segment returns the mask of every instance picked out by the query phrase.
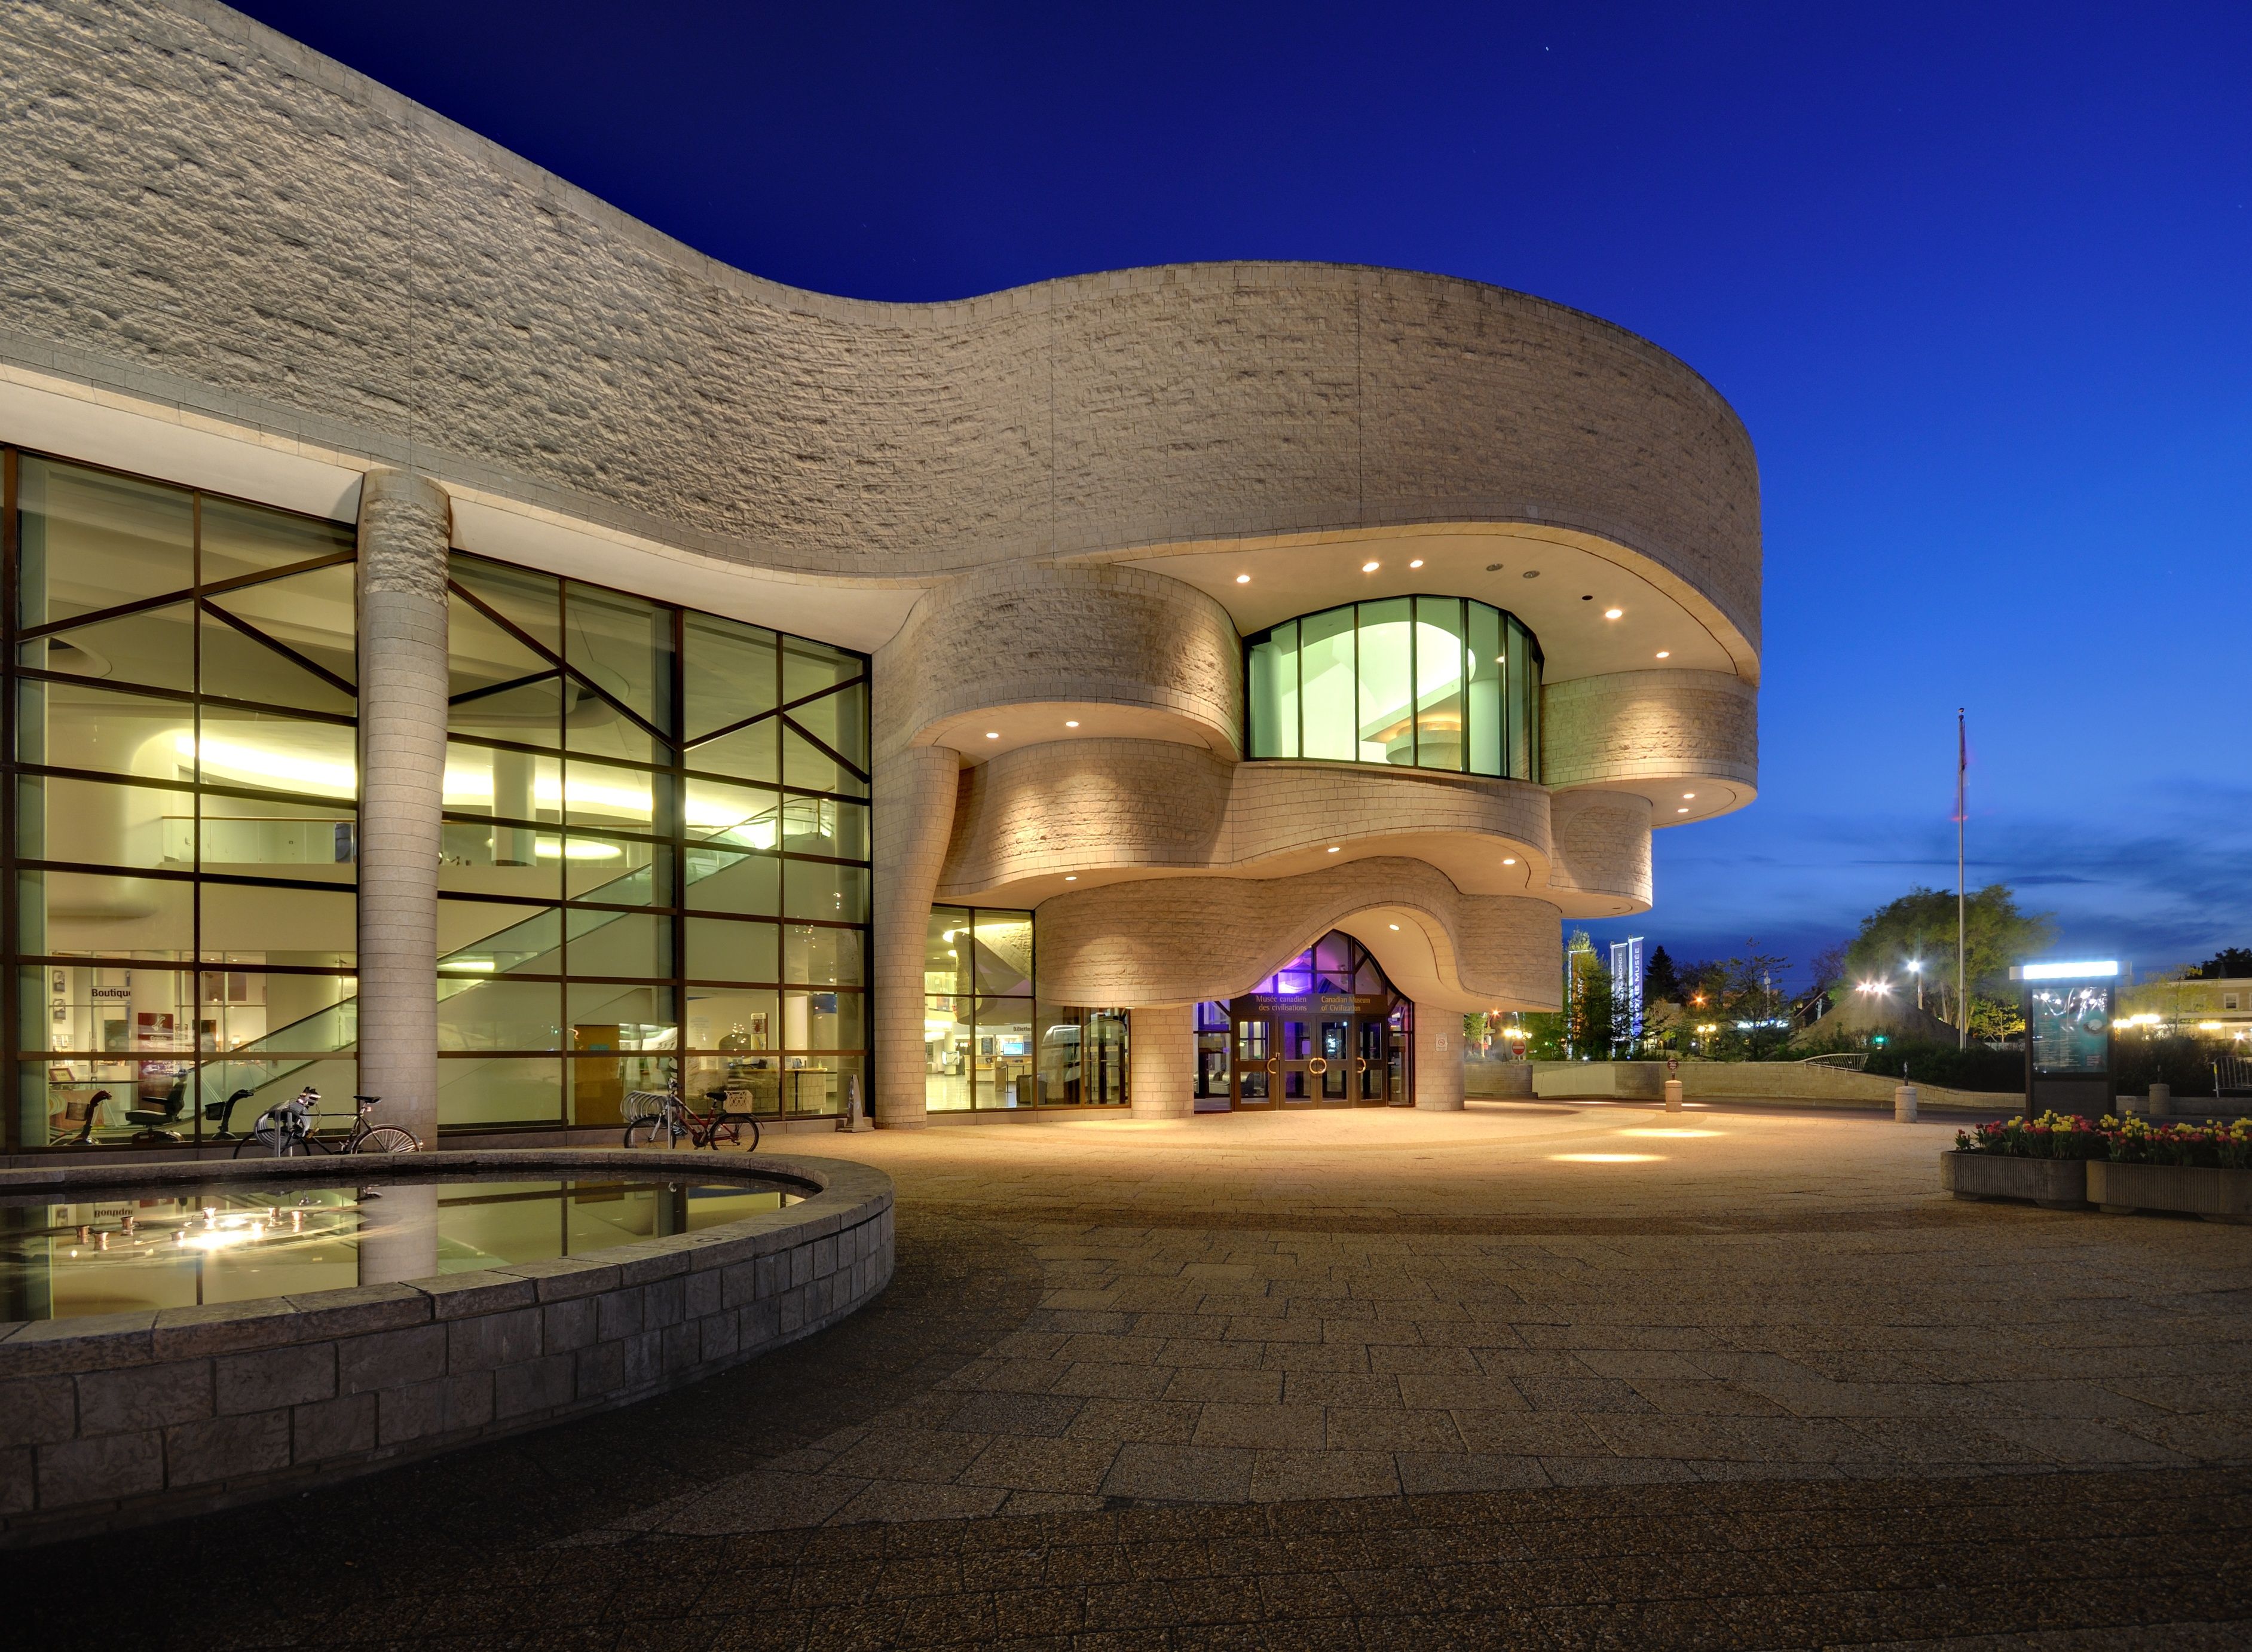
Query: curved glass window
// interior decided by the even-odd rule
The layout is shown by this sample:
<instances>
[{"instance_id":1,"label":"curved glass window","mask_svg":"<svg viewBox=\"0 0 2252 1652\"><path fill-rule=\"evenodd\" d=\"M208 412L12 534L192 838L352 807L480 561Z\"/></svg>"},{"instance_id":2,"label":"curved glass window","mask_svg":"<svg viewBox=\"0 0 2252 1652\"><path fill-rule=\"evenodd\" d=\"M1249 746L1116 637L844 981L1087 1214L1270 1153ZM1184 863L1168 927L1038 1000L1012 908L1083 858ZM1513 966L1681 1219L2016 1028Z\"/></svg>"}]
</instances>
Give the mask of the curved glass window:
<instances>
[{"instance_id":1,"label":"curved glass window","mask_svg":"<svg viewBox=\"0 0 2252 1652\"><path fill-rule=\"evenodd\" d=\"M1418 594L1352 604L1286 621L1251 638L1248 643L1249 756L1255 759L1310 759L1396 765L1538 781L1540 773L1540 705L1542 657L1536 638L1515 616L1482 602Z\"/></svg>"}]
</instances>

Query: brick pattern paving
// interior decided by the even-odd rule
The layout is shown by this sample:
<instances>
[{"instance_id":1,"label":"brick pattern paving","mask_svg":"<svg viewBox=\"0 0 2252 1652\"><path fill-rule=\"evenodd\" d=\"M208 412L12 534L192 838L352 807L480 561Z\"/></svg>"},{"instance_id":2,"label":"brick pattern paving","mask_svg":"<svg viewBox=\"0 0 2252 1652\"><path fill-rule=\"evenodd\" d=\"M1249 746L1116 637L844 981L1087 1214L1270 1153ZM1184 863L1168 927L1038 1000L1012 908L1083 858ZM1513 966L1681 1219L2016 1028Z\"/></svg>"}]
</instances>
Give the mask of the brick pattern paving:
<instances>
[{"instance_id":1,"label":"brick pattern paving","mask_svg":"<svg viewBox=\"0 0 2252 1652\"><path fill-rule=\"evenodd\" d=\"M165 1564L119 1572L117 1539L14 1558L0 1584L30 1642L179 1647L1056 1648L1601 1646L2222 1648L2252 1636L2252 1489L2243 1229L1956 1204L1929 1192L1940 1128L1711 1111L1689 1118L1708 1138L1620 1136L1663 1124L1647 1110L1483 1105L1464 1114L941 1129L854 1141L900 1181L900 1277L889 1294L823 1336L679 1394L299 1502L148 1534ZM1624 1166L1557 1157L1603 1144L1657 1150Z\"/></svg>"}]
</instances>

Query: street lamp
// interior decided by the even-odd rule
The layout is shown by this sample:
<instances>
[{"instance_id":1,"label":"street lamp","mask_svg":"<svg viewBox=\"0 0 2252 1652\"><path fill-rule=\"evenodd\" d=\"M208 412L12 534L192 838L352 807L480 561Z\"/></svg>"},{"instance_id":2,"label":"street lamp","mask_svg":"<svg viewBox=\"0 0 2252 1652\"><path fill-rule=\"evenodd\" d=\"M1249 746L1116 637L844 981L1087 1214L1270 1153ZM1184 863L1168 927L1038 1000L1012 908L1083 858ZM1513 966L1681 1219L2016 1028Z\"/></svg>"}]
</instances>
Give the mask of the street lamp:
<instances>
[{"instance_id":1,"label":"street lamp","mask_svg":"<svg viewBox=\"0 0 2252 1652\"><path fill-rule=\"evenodd\" d=\"M1906 967L1915 977L1917 997L1917 1008L1921 1011L1924 1009L1923 987L1921 973L1922 966L1920 959L1912 959L1907 962Z\"/></svg>"}]
</instances>

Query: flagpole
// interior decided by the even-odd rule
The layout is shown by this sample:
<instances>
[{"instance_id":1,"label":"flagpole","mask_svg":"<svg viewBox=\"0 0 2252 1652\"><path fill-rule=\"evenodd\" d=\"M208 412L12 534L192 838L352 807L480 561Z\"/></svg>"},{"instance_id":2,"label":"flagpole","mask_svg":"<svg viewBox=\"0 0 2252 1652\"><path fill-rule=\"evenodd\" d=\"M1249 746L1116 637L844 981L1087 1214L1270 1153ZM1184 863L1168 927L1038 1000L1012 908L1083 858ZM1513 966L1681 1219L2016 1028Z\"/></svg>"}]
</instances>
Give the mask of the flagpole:
<instances>
[{"instance_id":1,"label":"flagpole","mask_svg":"<svg viewBox=\"0 0 2252 1652\"><path fill-rule=\"evenodd\" d=\"M1958 844L1957 1028L1959 1050L1967 1048L1968 1003L1966 974L1967 952L1965 929L1964 829L1967 809L1967 736L1964 708L1958 708L1958 773L1957 816Z\"/></svg>"}]
</instances>

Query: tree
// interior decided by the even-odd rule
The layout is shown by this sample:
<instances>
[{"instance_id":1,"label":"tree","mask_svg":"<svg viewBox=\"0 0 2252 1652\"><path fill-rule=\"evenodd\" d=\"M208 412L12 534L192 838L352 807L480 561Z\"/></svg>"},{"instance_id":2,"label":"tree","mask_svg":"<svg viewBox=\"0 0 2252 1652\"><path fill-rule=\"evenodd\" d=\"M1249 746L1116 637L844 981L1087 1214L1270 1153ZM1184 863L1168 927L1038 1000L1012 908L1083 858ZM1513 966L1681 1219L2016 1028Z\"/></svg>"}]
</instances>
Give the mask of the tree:
<instances>
[{"instance_id":1,"label":"tree","mask_svg":"<svg viewBox=\"0 0 2252 1652\"><path fill-rule=\"evenodd\" d=\"M2198 967L2196 978L2210 981L2252 977L2252 949L2242 947L2225 947L2217 952L2214 956Z\"/></svg>"},{"instance_id":2,"label":"tree","mask_svg":"<svg viewBox=\"0 0 2252 1652\"><path fill-rule=\"evenodd\" d=\"M1866 918L1845 951L1845 972L1847 981L1896 979L1912 961L1922 961L1927 1007L1950 1024L1962 1024L1956 993L1957 898L1953 892L1918 886ZM2048 947L2055 928L2049 914L2021 913L2008 886L1995 884L1968 894L1963 909L1969 985L1974 999L1983 993L2004 1003L2014 996L2006 979L2010 965Z\"/></svg>"},{"instance_id":3,"label":"tree","mask_svg":"<svg viewBox=\"0 0 2252 1652\"><path fill-rule=\"evenodd\" d=\"M1621 1033L1614 979L1609 969L1597 963L1574 970L1573 997L1567 1009L1568 1042L1574 1058L1610 1059Z\"/></svg>"},{"instance_id":4,"label":"tree","mask_svg":"<svg viewBox=\"0 0 2252 1652\"><path fill-rule=\"evenodd\" d=\"M1764 1059L1786 1045L1790 1031L1782 980L1788 961L1777 954L1756 954L1699 962L1681 970L1688 996L1684 1005L1688 1027L1712 1026L1715 1031L1699 1038L1705 1055L1730 1059Z\"/></svg>"},{"instance_id":5,"label":"tree","mask_svg":"<svg viewBox=\"0 0 2252 1652\"><path fill-rule=\"evenodd\" d=\"M1644 995L1646 1005L1660 1003L1680 1003L1682 991L1675 966L1664 947L1660 945L1652 951L1646 962L1644 973Z\"/></svg>"}]
</instances>

